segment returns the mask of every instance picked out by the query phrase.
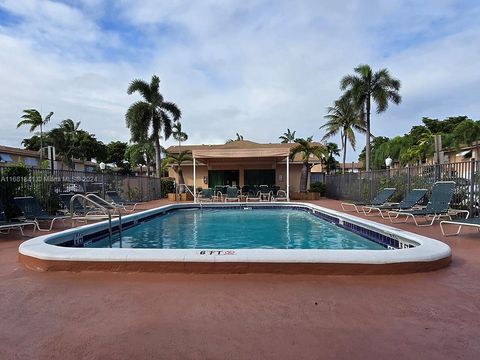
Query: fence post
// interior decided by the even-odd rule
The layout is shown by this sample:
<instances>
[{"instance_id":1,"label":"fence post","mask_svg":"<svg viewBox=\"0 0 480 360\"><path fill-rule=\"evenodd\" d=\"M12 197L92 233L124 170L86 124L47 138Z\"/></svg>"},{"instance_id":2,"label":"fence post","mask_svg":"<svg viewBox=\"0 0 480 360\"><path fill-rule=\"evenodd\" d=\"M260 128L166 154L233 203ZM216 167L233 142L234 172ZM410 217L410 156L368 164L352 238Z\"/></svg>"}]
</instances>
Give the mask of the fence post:
<instances>
[{"instance_id":1,"label":"fence post","mask_svg":"<svg viewBox=\"0 0 480 360\"><path fill-rule=\"evenodd\" d=\"M475 168L476 163L475 158L471 158L470 167L470 195L469 193L470 213L472 217L474 209L475 193Z\"/></svg>"}]
</instances>

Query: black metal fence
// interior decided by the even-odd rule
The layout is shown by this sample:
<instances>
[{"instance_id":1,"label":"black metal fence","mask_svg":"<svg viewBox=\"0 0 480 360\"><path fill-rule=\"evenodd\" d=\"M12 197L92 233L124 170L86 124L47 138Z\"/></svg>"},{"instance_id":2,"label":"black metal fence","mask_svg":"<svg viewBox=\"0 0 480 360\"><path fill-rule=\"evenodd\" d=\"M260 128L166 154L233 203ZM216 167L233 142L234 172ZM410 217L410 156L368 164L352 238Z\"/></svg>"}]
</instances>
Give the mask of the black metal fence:
<instances>
[{"instance_id":1,"label":"black metal fence","mask_svg":"<svg viewBox=\"0 0 480 360\"><path fill-rule=\"evenodd\" d=\"M472 161L434 165L412 166L389 170L361 171L357 173L337 174L327 175L325 180L326 186L326 196L335 199L346 199L356 201L367 201L373 199L380 189L387 187L393 187L397 189L392 200L397 201L401 200L409 190L416 188L423 188L431 190L433 184L437 181L454 181L456 185L455 194L452 203L452 207L462 209L468 209L478 214L480 198L480 161L470 160Z\"/></svg>"},{"instance_id":2,"label":"black metal fence","mask_svg":"<svg viewBox=\"0 0 480 360\"><path fill-rule=\"evenodd\" d=\"M7 215L14 216L16 211L12 199L17 196L36 196L47 210L54 212L60 208L59 193L96 193L103 198L106 191L116 190L123 199L130 201L148 201L166 197L167 192L174 192L173 181L162 179L162 188L160 192L160 182L158 178L84 172L64 170L52 170L29 168L21 166L0 166L0 200L6 208Z\"/></svg>"}]
</instances>

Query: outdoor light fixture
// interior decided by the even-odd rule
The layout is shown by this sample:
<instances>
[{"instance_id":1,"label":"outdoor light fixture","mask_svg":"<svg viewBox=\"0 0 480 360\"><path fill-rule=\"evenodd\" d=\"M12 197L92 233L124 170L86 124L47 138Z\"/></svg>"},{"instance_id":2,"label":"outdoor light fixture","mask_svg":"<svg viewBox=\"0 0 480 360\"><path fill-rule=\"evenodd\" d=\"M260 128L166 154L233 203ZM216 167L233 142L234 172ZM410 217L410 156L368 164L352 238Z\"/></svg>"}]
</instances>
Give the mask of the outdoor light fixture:
<instances>
[{"instance_id":1,"label":"outdoor light fixture","mask_svg":"<svg viewBox=\"0 0 480 360\"><path fill-rule=\"evenodd\" d=\"M102 162L99 164L99 166L102 171L105 170L106 165L104 164L106 163Z\"/></svg>"},{"instance_id":2,"label":"outdoor light fixture","mask_svg":"<svg viewBox=\"0 0 480 360\"><path fill-rule=\"evenodd\" d=\"M385 164L387 168L390 168L392 164L393 160L392 160L389 155L385 160Z\"/></svg>"}]
</instances>

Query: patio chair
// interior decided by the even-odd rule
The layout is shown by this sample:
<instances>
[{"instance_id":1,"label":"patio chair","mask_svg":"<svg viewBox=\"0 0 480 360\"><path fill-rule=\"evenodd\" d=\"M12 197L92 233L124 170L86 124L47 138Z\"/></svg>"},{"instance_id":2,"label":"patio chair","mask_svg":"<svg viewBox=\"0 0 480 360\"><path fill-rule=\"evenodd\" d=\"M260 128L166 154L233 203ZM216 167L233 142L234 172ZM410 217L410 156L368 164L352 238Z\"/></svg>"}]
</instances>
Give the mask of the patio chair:
<instances>
[{"instance_id":1,"label":"patio chair","mask_svg":"<svg viewBox=\"0 0 480 360\"><path fill-rule=\"evenodd\" d=\"M43 209L39 201L33 197L29 196L27 197L15 197L14 200L15 204L21 212L23 216L26 220L30 220L36 223L37 229L40 231L52 231L53 225L57 220L61 220L64 226L66 226L65 221L70 216L63 216L51 215ZM48 229L44 229L40 228L39 222L50 222L50 225Z\"/></svg>"},{"instance_id":2,"label":"patio chair","mask_svg":"<svg viewBox=\"0 0 480 360\"><path fill-rule=\"evenodd\" d=\"M226 202L235 201L239 202L238 191L236 187L228 187L227 189L227 193L224 200Z\"/></svg>"},{"instance_id":3,"label":"patio chair","mask_svg":"<svg viewBox=\"0 0 480 360\"><path fill-rule=\"evenodd\" d=\"M6 230L8 234L11 229L19 229L23 237L24 235L25 237L23 230L23 226L32 225L34 233L37 225L35 222L31 221L19 221L11 222L7 220L4 209L3 205L0 201L0 233L4 233L1 231Z\"/></svg>"},{"instance_id":4,"label":"patio chair","mask_svg":"<svg viewBox=\"0 0 480 360\"><path fill-rule=\"evenodd\" d=\"M69 214L71 209L71 200L75 194L73 193L69 193L65 194L59 194L60 201L65 210L65 212ZM73 208L74 214L82 213L82 214L87 212L86 208L83 205L78 199L75 199L73 204Z\"/></svg>"},{"instance_id":5,"label":"patio chair","mask_svg":"<svg viewBox=\"0 0 480 360\"><path fill-rule=\"evenodd\" d=\"M445 220L440 222L440 227L443 235L445 236L449 236L458 235L460 232L463 226L468 227L472 227L477 228L478 231L480 231L480 220L479 216L474 218L459 219L451 220ZM458 228L457 232L447 234L445 231L444 226L446 225L454 225L458 226Z\"/></svg>"},{"instance_id":6,"label":"patio chair","mask_svg":"<svg viewBox=\"0 0 480 360\"><path fill-rule=\"evenodd\" d=\"M205 189L202 189L197 198L199 202L206 201L212 202L213 200L214 194L213 189L209 188Z\"/></svg>"},{"instance_id":7,"label":"patio chair","mask_svg":"<svg viewBox=\"0 0 480 360\"><path fill-rule=\"evenodd\" d=\"M225 187L218 185L217 184L214 188L214 201L223 201L224 196L223 195L223 188Z\"/></svg>"},{"instance_id":8,"label":"patio chair","mask_svg":"<svg viewBox=\"0 0 480 360\"><path fill-rule=\"evenodd\" d=\"M359 214L362 206L377 206L384 205L393 195L397 188L385 188L381 190L373 200L369 202L347 202L341 203L342 211L355 211ZM346 207L352 207L354 210L347 210Z\"/></svg>"},{"instance_id":9,"label":"patio chair","mask_svg":"<svg viewBox=\"0 0 480 360\"><path fill-rule=\"evenodd\" d=\"M277 194L272 194L272 201L276 201L274 202L281 201L288 201L287 196L287 195L286 191L282 190L279 190L275 193Z\"/></svg>"},{"instance_id":10,"label":"patio chair","mask_svg":"<svg viewBox=\"0 0 480 360\"><path fill-rule=\"evenodd\" d=\"M260 202L261 200L260 195L260 191L255 192L254 190L250 190L247 196L246 197L246 202Z\"/></svg>"},{"instance_id":11,"label":"patio chair","mask_svg":"<svg viewBox=\"0 0 480 360\"><path fill-rule=\"evenodd\" d=\"M383 211L394 210L406 210L414 208L425 196L428 190L426 189L412 189L400 203L393 203L385 204L378 206L363 206L362 208L364 215L369 216L376 215L377 210L382 218L386 219L387 217Z\"/></svg>"},{"instance_id":12,"label":"patio chair","mask_svg":"<svg viewBox=\"0 0 480 360\"><path fill-rule=\"evenodd\" d=\"M270 201L272 193L270 187L267 185L260 185L259 188L259 195L260 201Z\"/></svg>"},{"instance_id":13,"label":"patio chair","mask_svg":"<svg viewBox=\"0 0 480 360\"><path fill-rule=\"evenodd\" d=\"M401 216L405 216L405 220L402 222L407 222L409 218L412 218L416 226L429 226L433 225L434 221L443 217L448 217L451 221L451 216L449 213L449 209L455 188L455 181L437 181L433 187L431 196L426 207L422 209L392 211L388 211L388 215L392 223L401 221L393 221ZM419 224L416 217L423 217L427 221L423 224ZM427 220L431 218L430 222ZM396 215L393 218L392 215Z\"/></svg>"},{"instance_id":14,"label":"patio chair","mask_svg":"<svg viewBox=\"0 0 480 360\"><path fill-rule=\"evenodd\" d=\"M114 204L120 207L124 206L123 207L125 211L131 211L131 212L135 211L136 206L143 203L140 203L127 201L121 198L117 192L118 191L106 191L106 195L111 199ZM127 209L126 206L133 206L133 208L131 209Z\"/></svg>"}]
</instances>

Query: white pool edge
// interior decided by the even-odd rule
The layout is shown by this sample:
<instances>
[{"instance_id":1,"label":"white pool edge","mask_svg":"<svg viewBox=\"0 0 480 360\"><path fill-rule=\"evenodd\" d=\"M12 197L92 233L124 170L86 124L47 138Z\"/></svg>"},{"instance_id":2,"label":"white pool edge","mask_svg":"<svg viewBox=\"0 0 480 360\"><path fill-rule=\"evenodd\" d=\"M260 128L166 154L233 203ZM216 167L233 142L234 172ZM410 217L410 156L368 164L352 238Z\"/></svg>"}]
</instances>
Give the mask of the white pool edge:
<instances>
[{"instance_id":1,"label":"white pool edge","mask_svg":"<svg viewBox=\"0 0 480 360\"><path fill-rule=\"evenodd\" d=\"M43 235L26 241L19 246L19 253L25 256L46 261L96 262L164 262L207 263L276 263L317 264L364 264L369 265L433 262L451 257L451 250L448 245L440 241L372 221L356 217L352 215L311 204L290 202L291 203L274 203L273 206L298 206L316 210L354 224L387 234L403 242L419 244L412 248L389 250L357 250L301 249L234 249L234 254L226 255L225 251L218 253L223 250L230 252L232 249L142 249L120 248L87 248L63 247L50 244L46 241L53 241L60 235L67 235L101 230L107 228L107 222L96 223L70 229L57 233ZM124 216L121 222L126 222L152 214L176 208L182 208L196 206L192 204L170 204L158 208ZM270 205L265 203L246 203L245 206L266 205ZM237 204L212 204L217 207L231 206ZM116 225L119 220L112 220L112 226Z\"/></svg>"}]
</instances>

